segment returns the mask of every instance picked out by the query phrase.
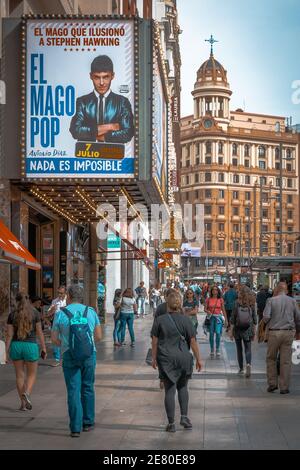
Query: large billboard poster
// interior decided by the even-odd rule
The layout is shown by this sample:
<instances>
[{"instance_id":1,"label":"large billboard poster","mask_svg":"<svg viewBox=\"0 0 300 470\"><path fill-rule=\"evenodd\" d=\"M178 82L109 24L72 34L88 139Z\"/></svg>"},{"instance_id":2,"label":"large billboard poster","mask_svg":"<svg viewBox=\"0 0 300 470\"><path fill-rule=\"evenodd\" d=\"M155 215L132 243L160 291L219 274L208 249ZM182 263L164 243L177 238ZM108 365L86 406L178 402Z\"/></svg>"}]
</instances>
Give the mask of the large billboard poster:
<instances>
[{"instance_id":1,"label":"large billboard poster","mask_svg":"<svg viewBox=\"0 0 300 470\"><path fill-rule=\"evenodd\" d=\"M154 176L156 177L164 195L166 194L166 164L167 142L167 107L157 58L155 53L154 55L154 70L153 83L154 87L153 106L154 110L153 115L153 132L154 154L153 156L154 160Z\"/></svg>"},{"instance_id":2,"label":"large billboard poster","mask_svg":"<svg viewBox=\"0 0 300 470\"><path fill-rule=\"evenodd\" d=\"M26 177L31 178L134 178L135 146L135 112L134 105L135 91L134 20L118 19L74 20L46 19L29 19L26 23Z\"/></svg>"}]
</instances>

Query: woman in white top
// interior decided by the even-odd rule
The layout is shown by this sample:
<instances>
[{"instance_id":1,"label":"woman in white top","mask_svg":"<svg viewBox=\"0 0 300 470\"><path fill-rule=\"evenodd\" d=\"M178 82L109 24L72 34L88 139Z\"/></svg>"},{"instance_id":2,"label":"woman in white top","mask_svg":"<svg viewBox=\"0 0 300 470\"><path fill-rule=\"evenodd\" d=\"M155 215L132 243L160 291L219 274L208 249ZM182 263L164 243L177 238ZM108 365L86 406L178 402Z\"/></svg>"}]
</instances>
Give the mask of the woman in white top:
<instances>
[{"instance_id":1,"label":"woman in white top","mask_svg":"<svg viewBox=\"0 0 300 470\"><path fill-rule=\"evenodd\" d=\"M126 331L126 323L128 326L128 328L131 339L131 347L135 347L135 338L133 326L134 318L134 313L137 312L137 306L132 289L128 288L123 292L121 303L121 311L120 315L121 325L120 330L121 328L121 343L124 344L125 337Z\"/></svg>"}]
</instances>

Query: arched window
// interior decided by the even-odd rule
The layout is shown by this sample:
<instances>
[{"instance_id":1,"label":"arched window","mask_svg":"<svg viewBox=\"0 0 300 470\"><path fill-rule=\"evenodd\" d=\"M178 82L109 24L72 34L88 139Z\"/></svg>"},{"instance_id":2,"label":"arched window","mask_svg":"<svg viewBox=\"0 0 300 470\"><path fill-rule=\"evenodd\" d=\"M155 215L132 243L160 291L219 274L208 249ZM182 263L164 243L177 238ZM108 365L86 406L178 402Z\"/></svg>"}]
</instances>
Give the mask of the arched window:
<instances>
[{"instance_id":1,"label":"arched window","mask_svg":"<svg viewBox=\"0 0 300 470\"><path fill-rule=\"evenodd\" d=\"M244 155L245 157L249 157L250 153L249 154L250 150L250 147L247 143L244 147Z\"/></svg>"},{"instance_id":2,"label":"arched window","mask_svg":"<svg viewBox=\"0 0 300 470\"><path fill-rule=\"evenodd\" d=\"M237 151L238 147L236 143L233 143L232 148L232 155L236 156L237 155Z\"/></svg>"},{"instance_id":3,"label":"arched window","mask_svg":"<svg viewBox=\"0 0 300 470\"><path fill-rule=\"evenodd\" d=\"M223 154L223 142L219 142L218 145L218 152L219 154Z\"/></svg>"},{"instance_id":4,"label":"arched window","mask_svg":"<svg viewBox=\"0 0 300 470\"><path fill-rule=\"evenodd\" d=\"M286 157L287 159L291 159L291 149L286 149Z\"/></svg>"},{"instance_id":5,"label":"arched window","mask_svg":"<svg viewBox=\"0 0 300 470\"><path fill-rule=\"evenodd\" d=\"M266 150L265 146L259 146L259 157L265 157L266 155Z\"/></svg>"},{"instance_id":6,"label":"arched window","mask_svg":"<svg viewBox=\"0 0 300 470\"><path fill-rule=\"evenodd\" d=\"M280 159L280 151L279 147L276 147L275 150L275 158L276 160Z\"/></svg>"}]
</instances>

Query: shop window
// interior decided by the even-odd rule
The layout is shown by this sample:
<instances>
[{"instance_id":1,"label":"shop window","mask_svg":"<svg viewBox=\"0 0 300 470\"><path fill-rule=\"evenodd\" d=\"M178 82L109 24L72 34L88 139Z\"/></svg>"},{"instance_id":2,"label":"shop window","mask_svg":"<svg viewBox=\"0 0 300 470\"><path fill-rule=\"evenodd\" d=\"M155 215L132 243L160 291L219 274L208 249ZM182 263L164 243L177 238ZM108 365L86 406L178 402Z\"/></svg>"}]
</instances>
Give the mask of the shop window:
<instances>
[{"instance_id":1,"label":"shop window","mask_svg":"<svg viewBox=\"0 0 300 470\"><path fill-rule=\"evenodd\" d=\"M54 224L48 224L46 225L42 225L41 230L41 239L42 277L42 296L50 299L54 299Z\"/></svg>"}]
</instances>

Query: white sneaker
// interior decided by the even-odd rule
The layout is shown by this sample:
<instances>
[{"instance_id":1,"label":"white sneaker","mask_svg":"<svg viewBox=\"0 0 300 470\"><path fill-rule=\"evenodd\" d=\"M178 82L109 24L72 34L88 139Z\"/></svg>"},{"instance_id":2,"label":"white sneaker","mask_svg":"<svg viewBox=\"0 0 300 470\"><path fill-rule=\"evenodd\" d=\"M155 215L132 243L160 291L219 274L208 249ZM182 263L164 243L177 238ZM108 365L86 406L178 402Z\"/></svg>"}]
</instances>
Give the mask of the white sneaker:
<instances>
[{"instance_id":1,"label":"white sneaker","mask_svg":"<svg viewBox=\"0 0 300 470\"><path fill-rule=\"evenodd\" d=\"M214 352L211 352L210 354L210 358L214 358Z\"/></svg>"}]
</instances>

